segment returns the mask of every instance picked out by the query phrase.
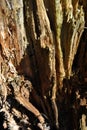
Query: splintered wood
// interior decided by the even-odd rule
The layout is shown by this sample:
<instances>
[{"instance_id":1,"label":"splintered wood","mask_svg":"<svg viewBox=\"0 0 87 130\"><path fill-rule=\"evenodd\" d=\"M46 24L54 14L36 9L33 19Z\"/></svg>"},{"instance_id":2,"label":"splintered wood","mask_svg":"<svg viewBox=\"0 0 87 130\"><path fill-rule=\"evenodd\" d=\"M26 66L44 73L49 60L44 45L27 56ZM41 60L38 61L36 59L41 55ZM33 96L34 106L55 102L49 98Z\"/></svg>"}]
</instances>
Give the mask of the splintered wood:
<instances>
[{"instance_id":1,"label":"splintered wood","mask_svg":"<svg viewBox=\"0 0 87 130\"><path fill-rule=\"evenodd\" d=\"M62 108L57 105L61 104L66 105L68 101L62 97L67 95L71 96L72 91L71 89L72 85L68 85L68 87L66 82L64 87L64 80L65 78L70 80L73 72L72 71L73 66L75 57L76 56L82 34L87 23L87 14L86 12L87 8L87 4L85 0L53 0L55 1L49 0L33 0L35 1L29 0L0 0L0 106L1 110L0 112L4 112L7 119L7 125L5 121L2 127L14 130L15 129L19 129L20 127L14 118L16 116L17 119L22 120L22 114L24 114L23 110L28 110L29 114L33 113L32 114L36 120L36 125L35 130L37 126L42 130L51 130L50 126L54 128L55 126L57 129L61 126L61 122L59 123L59 116L61 121L61 115L58 111ZM85 74L83 77L86 85L87 81L86 67L87 61L84 61L87 57L86 48L87 36L87 32L82 39L86 39L81 43L79 54L80 53L77 59L79 65L76 63L82 73L83 69ZM25 119L29 126L30 125L28 120L32 118L25 112ZM80 107L86 105L86 100L84 97L80 102ZM82 114L81 123L83 130L84 128L84 121L86 117ZM50 123L50 125L47 124L45 117L41 112L46 115ZM13 105L12 106L12 100L18 104ZM73 105L69 103L69 105L70 109ZM18 105L22 107L22 110L18 108ZM86 64L82 65L83 60ZM14 123L15 127L13 129L12 126ZM78 93L77 94L78 99L80 99ZM74 74L73 76L73 83L74 81ZM78 75L78 80L80 79ZM36 109L35 104L37 107Z\"/></svg>"}]
</instances>

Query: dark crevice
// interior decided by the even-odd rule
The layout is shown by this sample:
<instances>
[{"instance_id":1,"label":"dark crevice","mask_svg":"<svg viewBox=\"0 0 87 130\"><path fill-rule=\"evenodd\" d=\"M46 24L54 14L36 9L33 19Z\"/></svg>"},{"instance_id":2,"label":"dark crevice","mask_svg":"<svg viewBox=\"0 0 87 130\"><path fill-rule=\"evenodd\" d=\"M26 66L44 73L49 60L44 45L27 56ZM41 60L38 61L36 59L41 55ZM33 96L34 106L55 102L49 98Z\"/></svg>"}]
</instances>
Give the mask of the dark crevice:
<instances>
[{"instance_id":1,"label":"dark crevice","mask_svg":"<svg viewBox=\"0 0 87 130\"><path fill-rule=\"evenodd\" d=\"M31 77L32 82L33 86L40 96L41 91L40 93L40 87L39 89L40 85L40 81L39 70L37 60L35 48L35 45L37 41L36 40L33 36L35 35L33 34L30 35L30 33L35 33L33 32L32 31L32 30L34 27L30 27L33 26L31 22L32 22L31 17L29 20L30 23L27 23L26 18L27 20L26 15L27 15L26 12L26 7L25 7L27 4L31 4L29 6L31 5L30 9L29 12L30 10L29 14L32 13L33 13L34 17L33 16L34 19L35 29L35 32L38 38L40 35L40 31L38 27L39 27L38 23L39 25L37 18L38 20L37 16L38 18L37 11L36 1L35 0L33 1L28 1L30 2L26 1L26 3L24 7L24 13L25 21L24 20L25 23L26 33L29 44L28 45L26 51L29 57L30 58L26 60L30 60L31 68L31 69L33 73L33 77Z\"/></svg>"},{"instance_id":2,"label":"dark crevice","mask_svg":"<svg viewBox=\"0 0 87 130\"><path fill-rule=\"evenodd\" d=\"M34 19L35 25L35 29L37 36L37 38L39 38L41 34L40 26L38 13L36 1L35 0L31 3L33 4L33 9Z\"/></svg>"},{"instance_id":3,"label":"dark crevice","mask_svg":"<svg viewBox=\"0 0 87 130\"><path fill-rule=\"evenodd\" d=\"M77 72L75 73L80 72L81 73L80 69L81 69L84 64L86 63L85 58L87 57L85 57L87 50L87 44L86 46L87 39L87 35L86 31L84 31L81 38L77 51L77 52L74 59L72 68L73 72Z\"/></svg>"}]
</instances>

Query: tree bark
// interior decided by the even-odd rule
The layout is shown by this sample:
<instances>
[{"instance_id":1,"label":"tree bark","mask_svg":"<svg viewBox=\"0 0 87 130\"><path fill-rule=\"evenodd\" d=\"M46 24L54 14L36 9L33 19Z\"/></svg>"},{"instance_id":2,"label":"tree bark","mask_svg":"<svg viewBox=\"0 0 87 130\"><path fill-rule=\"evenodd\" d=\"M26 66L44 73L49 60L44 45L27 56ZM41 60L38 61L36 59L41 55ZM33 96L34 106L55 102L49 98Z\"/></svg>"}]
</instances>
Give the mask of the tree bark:
<instances>
[{"instance_id":1,"label":"tree bark","mask_svg":"<svg viewBox=\"0 0 87 130\"><path fill-rule=\"evenodd\" d=\"M33 129L50 130L54 129L61 130L86 130L87 128L86 120L87 112L87 60L86 62L87 54L87 19L87 15L86 11L87 7L87 3L86 0L36 0L13 0L15 1L7 0L1 0L0 5L0 115L2 119L0 125L0 129L4 129L17 130L21 129L26 130L35 130Z\"/></svg>"}]
</instances>

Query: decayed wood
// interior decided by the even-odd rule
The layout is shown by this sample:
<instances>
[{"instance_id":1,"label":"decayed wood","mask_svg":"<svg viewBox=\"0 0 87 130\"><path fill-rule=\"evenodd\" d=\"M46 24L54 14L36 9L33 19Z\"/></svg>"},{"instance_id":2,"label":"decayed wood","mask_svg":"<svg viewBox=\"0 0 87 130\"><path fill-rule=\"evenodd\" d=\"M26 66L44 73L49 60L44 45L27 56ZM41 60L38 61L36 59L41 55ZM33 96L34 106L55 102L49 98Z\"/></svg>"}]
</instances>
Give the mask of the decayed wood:
<instances>
[{"instance_id":1,"label":"decayed wood","mask_svg":"<svg viewBox=\"0 0 87 130\"><path fill-rule=\"evenodd\" d=\"M15 11L16 11L21 8L23 7L14 7L14 3L12 3L13 5L12 4L13 8L13 11L8 11L11 9L7 8L6 9L8 10L4 10L3 7L3 5L0 11L1 15L0 16L1 17L0 22L1 23L0 28L1 28L0 41L1 50L0 51L1 51L0 55L2 59L0 71L1 72L0 77L1 77L0 82L1 80L0 84L2 85L1 90L2 92L3 90L2 96L4 96L3 101L4 102L5 102L8 94L7 91L7 83L8 85L10 81L11 82L12 77L14 79L17 74L16 70L14 66L14 65L17 66L19 64L20 60L20 56L19 57L18 54L19 54L20 55L20 52L19 50L23 50L21 49L17 49L19 48L18 39L20 42L20 36L18 36L19 38L17 39L17 29L19 30L17 26L16 25L16 21L15 24L12 17L16 17L17 19L16 13L14 16ZM20 94L18 94L15 87L16 87L14 83L13 88L14 86L14 93L16 90L15 96L16 94L16 99L21 102L22 105L26 105L24 106L29 110L34 114L35 114L38 119L39 119L42 124L44 123L44 119L40 113L32 104L27 102L26 104L26 99L21 96L17 96L22 94L18 93ZM6 3L2 2L4 6L8 5L10 3ZM10 14L11 12L11 17L12 18L8 19ZM14 62L14 59L18 61L16 62ZM14 52L11 52L13 48L14 49L16 49L12 51ZM22 31L23 35L24 35L23 29ZM19 89L19 85L17 89L18 91ZM11 129L11 126L9 126L9 129ZM21 57L23 55L21 52ZM22 44L23 49L24 49L23 45ZM17 129L19 128L14 127ZM4 89L2 88L3 86L4 88ZM5 1L8 2L10 1ZM5 16L4 14L5 12ZM17 54L17 50L18 52ZM12 123L11 121L10 123ZM9 12L6 12L7 11ZM22 14L23 16L23 13ZM21 35L22 37L22 34Z\"/></svg>"},{"instance_id":2,"label":"decayed wood","mask_svg":"<svg viewBox=\"0 0 87 130\"><path fill-rule=\"evenodd\" d=\"M27 87L27 92L24 87L25 92L24 90L23 93L20 91L20 87L23 87L23 78L22 80L21 77L14 77L12 81L12 78L11 80L9 76L8 81L10 82L9 85L11 84L14 90L15 99L19 102L21 103L19 104L21 104L27 109L30 111L39 119L40 123L43 123L41 124L45 123L44 119L38 110L30 103L29 102L29 95L28 97L29 91ZM27 81L24 81L25 84L24 85L28 87L31 87L31 85L29 81L25 82ZM20 86L21 84L22 86Z\"/></svg>"},{"instance_id":3,"label":"decayed wood","mask_svg":"<svg viewBox=\"0 0 87 130\"><path fill-rule=\"evenodd\" d=\"M27 20L27 25L28 25L30 29L30 33L31 31L32 33L30 40L31 40L31 37L34 43L32 43L35 50L35 54L34 58L35 57L37 61L36 64L34 59L33 65L34 63L36 66L37 73L36 73L38 77L39 81L37 82L40 82L39 89L40 92L44 100L45 106L46 104L47 110L51 112L50 107L47 102L47 97L50 95L48 95L51 90L52 87L52 104L54 110L54 114L55 116L59 115L56 113L55 115L55 110L57 111L56 103L55 101L56 95L55 90L56 92L56 79L55 62L55 45L53 43L54 41L52 32L50 28L50 24L49 21L44 4L42 0L41 1L37 1L34 3L33 4L30 0L31 6L27 11L28 11L28 15L32 16L28 18L26 14ZM29 25L31 24L31 28ZM27 3L28 5L29 3L29 2ZM35 8L34 9L34 10L31 9ZM40 91L41 88L42 91ZM36 28L34 27L37 26ZM24 4L26 5L26 3ZM57 119L56 121L58 121ZM34 11L35 10L37 11ZM28 32L29 34L29 31ZM37 85L38 87L38 84Z\"/></svg>"},{"instance_id":4,"label":"decayed wood","mask_svg":"<svg viewBox=\"0 0 87 130\"><path fill-rule=\"evenodd\" d=\"M80 127L82 130L86 130L87 128L86 123L85 119L86 121L86 117L83 113L82 118L80 123Z\"/></svg>"},{"instance_id":5,"label":"decayed wood","mask_svg":"<svg viewBox=\"0 0 87 130\"><path fill-rule=\"evenodd\" d=\"M57 9L56 13L57 12L56 14L60 14L59 15L59 16L57 15L56 20L57 20L56 23L57 28L56 33L57 31L57 37L59 37L57 41L59 41L58 44L60 43L60 47L59 51L63 53L58 55L62 55L57 57L63 57L59 60L63 63L60 64L61 68L63 68L62 75L65 75L63 74L65 71L66 76L69 77L70 77L72 70L72 66L74 57L77 51L78 46L79 44L79 40L81 37L82 33L84 29L84 15L83 11L82 6L76 6L78 5L78 1L74 1L73 4L70 0L70 3L66 1L63 1L61 5L59 1L56 5L57 6L59 6L55 8L59 9L57 8L60 7L59 13ZM62 10L65 11L65 15L62 11ZM59 17L60 16L60 20L58 19ZM73 12L74 11L76 12Z\"/></svg>"},{"instance_id":6,"label":"decayed wood","mask_svg":"<svg viewBox=\"0 0 87 130\"><path fill-rule=\"evenodd\" d=\"M43 112L48 118L51 123L51 127L56 126L57 129L62 127L62 123L57 122L62 119L61 114L61 108L65 111L70 110L73 114L73 118L74 116L78 117L78 111L80 111L80 106L86 106L86 98L85 95L83 100L77 90L82 91L82 88L76 87L84 83L83 82L84 80L86 85L87 81L86 82L87 75L87 71L86 67L87 63L85 59L87 58L87 53L86 44L87 40L86 35L86 30L87 20L87 14L86 12L87 4L85 0L80 1L78 0L49 0L49 2L44 0L16 0L12 1L8 0L1 0L0 5L0 107L2 107L0 112L4 112L7 121L3 124L3 128L15 129L19 129L21 124L21 120L19 126L14 117L15 115L18 119L22 119L21 114L24 114L20 110L12 107L10 102L13 102L8 98L13 96L17 102L22 108L22 106L28 110L33 113L38 120L37 126L42 130L49 130L50 128L45 121L45 117L39 112ZM75 71L73 68L73 71L78 72L83 76L83 81L79 78L78 74L72 75L72 71L72 67L76 69ZM74 121L73 125L73 129L78 129L78 122L77 118L72 120ZM85 118L82 117L81 121L81 128L84 124L84 130L86 127L84 120ZM77 60L76 67L74 64L75 54L77 57L81 57ZM37 108L29 101L30 97L32 97L31 101L34 101L35 106L41 106ZM68 97L72 98L72 95L76 96L73 102ZM31 84L29 81L29 78L34 86L30 88ZM28 119L31 118L26 114L25 114ZM65 125L65 130L69 127ZM30 95L30 91L32 91L32 96ZM80 100L80 104L78 104L78 100ZM12 112L8 109L12 108ZM82 35L82 42L80 40ZM63 81L65 77L67 80ZM14 124L15 128L12 128ZM85 28L85 32L83 32Z\"/></svg>"},{"instance_id":7,"label":"decayed wood","mask_svg":"<svg viewBox=\"0 0 87 130\"><path fill-rule=\"evenodd\" d=\"M20 88L21 87L23 86L20 86L21 84L20 82L22 81L22 85L23 85L23 79L21 79L21 78L17 76L17 77L18 78L14 77L15 75L16 77L17 73L15 73L16 71L14 67L14 69L15 71L13 72L14 74L13 77L9 77L8 78L8 83L10 86L11 84L14 90L15 99L27 109L35 115L39 120L42 125L43 129L45 130L46 128L45 121L41 114L38 110L39 109L36 109L28 100L27 102L26 95L27 97L26 93L25 92L26 92L27 91L23 92L26 94L24 94L21 93ZM25 81L25 86L27 82L27 85L30 85L30 83ZM5 96L5 94L1 94L4 96ZM1 111L5 112L3 109ZM25 95L25 96L26 97L22 96ZM4 85L3 87L5 88ZM45 129L44 127L45 124ZM7 92L7 90L5 91ZM7 97L7 93L6 94ZM10 125L9 127L11 127Z\"/></svg>"}]
</instances>

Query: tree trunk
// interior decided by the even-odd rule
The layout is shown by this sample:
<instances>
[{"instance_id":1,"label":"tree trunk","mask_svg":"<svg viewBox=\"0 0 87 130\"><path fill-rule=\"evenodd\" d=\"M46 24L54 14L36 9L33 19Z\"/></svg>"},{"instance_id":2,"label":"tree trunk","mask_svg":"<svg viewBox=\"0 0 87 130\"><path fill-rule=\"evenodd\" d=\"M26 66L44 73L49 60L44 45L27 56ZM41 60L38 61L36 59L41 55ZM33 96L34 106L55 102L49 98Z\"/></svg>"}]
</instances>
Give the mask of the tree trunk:
<instances>
[{"instance_id":1,"label":"tree trunk","mask_svg":"<svg viewBox=\"0 0 87 130\"><path fill-rule=\"evenodd\" d=\"M0 129L19 130L19 129L26 130L35 130L33 129L42 130L55 130L53 129L62 130L87 130L87 66L87 60L86 62L87 54L87 15L86 11L87 7L87 3L86 0L36 0L1 0L0 5Z\"/></svg>"}]
</instances>

